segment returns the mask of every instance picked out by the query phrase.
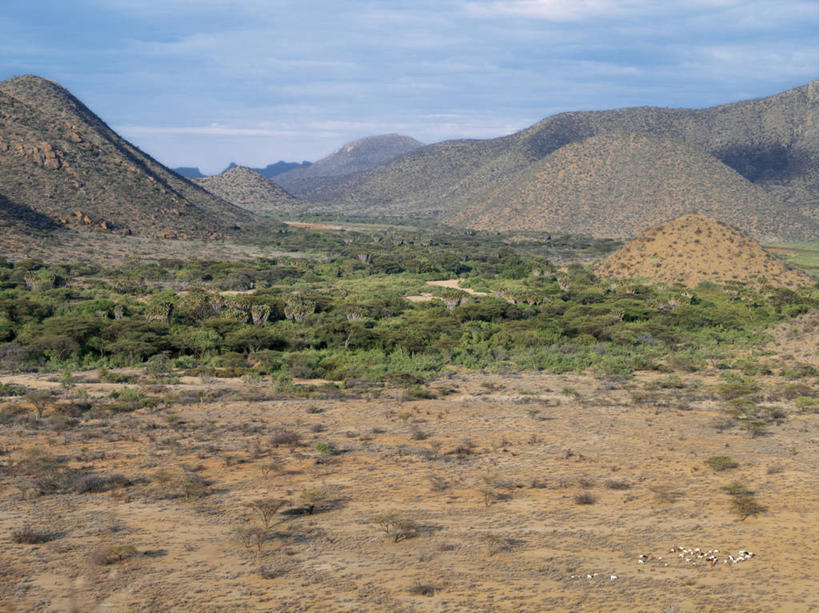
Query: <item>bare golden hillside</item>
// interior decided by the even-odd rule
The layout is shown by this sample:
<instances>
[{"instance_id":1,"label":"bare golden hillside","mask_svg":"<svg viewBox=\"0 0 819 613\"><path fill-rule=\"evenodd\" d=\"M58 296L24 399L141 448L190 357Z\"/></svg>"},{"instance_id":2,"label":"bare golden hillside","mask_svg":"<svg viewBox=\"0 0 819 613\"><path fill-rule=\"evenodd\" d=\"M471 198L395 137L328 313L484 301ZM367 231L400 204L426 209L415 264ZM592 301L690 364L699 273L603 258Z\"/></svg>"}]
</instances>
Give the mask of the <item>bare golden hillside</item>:
<instances>
[{"instance_id":1,"label":"bare golden hillside","mask_svg":"<svg viewBox=\"0 0 819 613\"><path fill-rule=\"evenodd\" d=\"M686 215L650 229L605 258L593 269L597 275L604 278L624 278L645 277L654 281L683 284L692 287L703 281L738 281L769 284L791 288L801 287L815 283L809 275L789 267L783 262L767 253L759 243L730 225L698 213Z\"/></svg>"}]
</instances>

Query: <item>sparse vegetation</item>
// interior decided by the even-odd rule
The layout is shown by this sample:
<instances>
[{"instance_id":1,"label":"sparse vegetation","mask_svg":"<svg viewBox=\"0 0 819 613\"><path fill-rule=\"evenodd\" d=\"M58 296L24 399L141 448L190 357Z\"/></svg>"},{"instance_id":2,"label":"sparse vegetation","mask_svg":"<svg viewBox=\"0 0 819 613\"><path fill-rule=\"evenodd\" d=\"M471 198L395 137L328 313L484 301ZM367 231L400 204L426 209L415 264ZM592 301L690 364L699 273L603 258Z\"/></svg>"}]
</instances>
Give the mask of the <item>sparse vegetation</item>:
<instances>
[{"instance_id":1,"label":"sparse vegetation","mask_svg":"<svg viewBox=\"0 0 819 613\"><path fill-rule=\"evenodd\" d=\"M729 456L721 455L719 456L712 456L706 459L704 463L710 468L716 472L720 472L737 468L740 465Z\"/></svg>"},{"instance_id":2,"label":"sparse vegetation","mask_svg":"<svg viewBox=\"0 0 819 613\"><path fill-rule=\"evenodd\" d=\"M371 522L376 526L395 542L411 538L417 535L419 527L417 523L412 519L402 515L396 511L392 511L375 516Z\"/></svg>"},{"instance_id":3,"label":"sparse vegetation","mask_svg":"<svg viewBox=\"0 0 819 613\"><path fill-rule=\"evenodd\" d=\"M36 527L30 524L24 524L19 528L12 530L11 537L12 542L19 544L39 544L47 542L53 539L54 535L50 531Z\"/></svg>"}]
</instances>

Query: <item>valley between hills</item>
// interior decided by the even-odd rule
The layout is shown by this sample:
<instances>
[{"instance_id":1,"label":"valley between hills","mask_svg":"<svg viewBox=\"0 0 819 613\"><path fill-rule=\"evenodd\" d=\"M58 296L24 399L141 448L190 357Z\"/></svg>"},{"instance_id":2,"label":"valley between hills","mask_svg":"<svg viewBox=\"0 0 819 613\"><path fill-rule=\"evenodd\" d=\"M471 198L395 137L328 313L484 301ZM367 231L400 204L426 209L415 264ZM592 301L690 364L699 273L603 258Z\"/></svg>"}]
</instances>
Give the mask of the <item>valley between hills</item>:
<instances>
[{"instance_id":1,"label":"valley between hills","mask_svg":"<svg viewBox=\"0 0 819 613\"><path fill-rule=\"evenodd\" d=\"M118 135L86 105L56 82L26 74L0 83L0 549L0 611L813 611L819 608L818 555L819 533L819 81L765 98L702 109L634 108L558 114L503 138L425 144L399 133L364 137L311 164L281 162L257 169L235 165L209 178L190 167L171 170Z\"/></svg>"}]
</instances>

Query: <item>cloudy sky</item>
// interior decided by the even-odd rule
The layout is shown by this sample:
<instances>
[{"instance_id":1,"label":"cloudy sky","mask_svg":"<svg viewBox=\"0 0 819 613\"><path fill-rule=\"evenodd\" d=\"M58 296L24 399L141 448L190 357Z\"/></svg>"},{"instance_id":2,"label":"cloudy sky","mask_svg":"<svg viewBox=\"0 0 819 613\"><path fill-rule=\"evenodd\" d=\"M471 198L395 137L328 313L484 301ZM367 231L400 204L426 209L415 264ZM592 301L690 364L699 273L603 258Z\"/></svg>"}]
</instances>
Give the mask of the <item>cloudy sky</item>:
<instances>
[{"instance_id":1,"label":"cloudy sky","mask_svg":"<svg viewBox=\"0 0 819 613\"><path fill-rule=\"evenodd\" d=\"M5 0L0 13L0 80L29 72L61 82L125 137L170 166L196 165L206 172L218 172L231 161L259 167L280 160L317 160L352 138L399 131L426 142L462 137L482 138L511 133L559 111L645 105L700 107L775 93L819 78L819 4L815 0L450 0Z\"/></svg>"}]
</instances>

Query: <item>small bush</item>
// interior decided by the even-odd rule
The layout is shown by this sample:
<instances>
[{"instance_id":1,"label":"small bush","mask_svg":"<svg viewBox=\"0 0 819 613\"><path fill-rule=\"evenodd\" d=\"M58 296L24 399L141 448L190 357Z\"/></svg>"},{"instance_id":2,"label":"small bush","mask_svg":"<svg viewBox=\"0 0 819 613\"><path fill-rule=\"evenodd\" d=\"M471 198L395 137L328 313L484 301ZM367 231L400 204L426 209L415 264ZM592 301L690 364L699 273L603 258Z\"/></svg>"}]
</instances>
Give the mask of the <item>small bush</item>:
<instances>
[{"instance_id":1,"label":"small bush","mask_svg":"<svg viewBox=\"0 0 819 613\"><path fill-rule=\"evenodd\" d=\"M265 530L268 530L276 523L277 515L280 509L290 503L286 500L275 498L264 498L248 502L247 506L257 513Z\"/></svg>"},{"instance_id":2,"label":"small bush","mask_svg":"<svg viewBox=\"0 0 819 613\"><path fill-rule=\"evenodd\" d=\"M768 434L768 430L767 423L762 420L753 420L749 421L742 422L742 427L753 437L759 437Z\"/></svg>"},{"instance_id":3,"label":"small bush","mask_svg":"<svg viewBox=\"0 0 819 613\"><path fill-rule=\"evenodd\" d=\"M429 596L434 596L438 588L434 585L430 583L424 583L418 582L411 587L407 589L409 593L414 595Z\"/></svg>"},{"instance_id":4,"label":"small bush","mask_svg":"<svg viewBox=\"0 0 819 613\"><path fill-rule=\"evenodd\" d=\"M110 565L130 558L136 555L137 551L135 547L131 545L125 544L108 545L106 544L99 547L94 550L91 555L91 561L97 565Z\"/></svg>"},{"instance_id":5,"label":"small bush","mask_svg":"<svg viewBox=\"0 0 819 613\"><path fill-rule=\"evenodd\" d=\"M480 535L481 540L487 548L489 556L494 555L498 553L511 550L513 545L513 541L504 535L496 533L485 533Z\"/></svg>"},{"instance_id":6,"label":"small bush","mask_svg":"<svg viewBox=\"0 0 819 613\"><path fill-rule=\"evenodd\" d=\"M742 496L751 495L753 492L746 486L739 482L735 481L730 484L722 487L721 489L728 494L732 496Z\"/></svg>"},{"instance_id":7,"label":"small bush","mask_svg":"<svg viewBox=\"0 0 819 613\"><path fill-rule=\"evenodd\" d=\"M797 408L804 412L810 412L815 413L819 412L819 398L814 398L807 396L798 396L794 401Z\"/></svg>"},{"instance_id":8,"label":"small bush","mask_svg":"<svg viewBox=\"0 0 819 613\"><path fill-rule=\"evenodd\" d=\"M301 434L292 430L282 428L275 431L271 438L271 444L277 447L282 446L297 447L302 445L302 441Z\"/></svg>"},{"instance_id":9,"label":"small bush","mask_svg":"<svg viewBox=\"0 0 819 613\"><path fill-rule=\"evenodd\" d=\"M302 492L301 499L306 508L307 514L311 515L319 511L326 510L332 503L332 498L329 489L323 487L306 490Z\"/></svg>"},{"instance_id":10,"label":"small bush","mask_svg":"<svg viewBox=\"0 0 819 613\"><path fill-rule=\"evenodd\" d=\"M27 392L25 387L16 385L4 383L0 382L0 396L24 396Z\"/></svg>"},{"instance_id":11,"label":"small bush","mask_svg":"<svg viewBox=\"0 0 819 613\"><path fill-rule=\"evenodd\" d=\"M397 543L401 540L407 539L416 535L418 530L417 524L414 520L405 517L394 511L378 515L371 522L382 530Z\"/></svg>"},{"instance_id":12,"label":"small bush","mask_svg":"<svg viewBox=\"0 0 819 613\"><path fill-rule=\"evenodd\" d=\"M317 452L327 455L330 455L334 453L333 447L329 444L325 442L317 442L314 447Z\"/></svg>"},{"instance_id":13,"label":"small bush","mask_svg":"<svg viewBox=\"0 0 819 613\"><path fill-rule=\"evenodd\" d=\"M257 524L253 524L245 526L240 526L234 529L234 535L241 545L250 551L255 549L257 556L261 557L265 543L269 537L269 531L262 526Z\"/></svg>"},{"instance_id":14,"label":"small bush","mask_svg":"<svg viewBox=\"0 0 819 613\"><path fill-rule=\"evenodd\" d=\"M125 487L129 486L133 483L121 474L115 474L107 477L90 473L76 475L72 482L72 488L75 492L80 494L87 493L98 493L105 492L118 487Z\"/></svg>"},{"instance_id":15,"label":"small bush","mask_svg":"<svg viewBox=\"0 0 819 613\"><path fill-rule=\"evenodd\" d=\"M712 456L707 459L704 462L708 467L717 472L720 472L736 468L740 465L729 456Z\"/></svg>"},{"instance_id":16,"label":"small bush","mask_svg":"<svg viewBox=\"0 0 819 613\"><path fill-rule=\"evenodd\" d=\"M605 481L605 485L608 489L617 490L623 490L630 489L631 485L628 481L622 480L612 480L614 479Z\"/></svg>"},{"instance_id":17,"label":"small bush","mask_svg":"<svg viewBox=\"0 0 819 613\"><path fill-rule=\"evenodd\" d=\"M579 505L590 505L596 503L596 498L592 494L587 492L583 492L576 495L574 498L575 503Z\"/></svg>"},{"instance_id":18,"label":"small bush","mask_svg":"<svg viewBox=\"0 0 819 613\"><path fill-rule=\"evenodd\" d=\"M734 496L731 501L732 510L743 520L750 516L759 514L767 510L759 503L758 503L753 495L748 493Z\"/></svg>"},{"instance_id":19,"label":"small bush","mask_svg":"<svg viewBox=\"0 0 819 613\"><path fill-rule=\"evenodd\" d=\"M39 544L47 542L53 539L54 535L50 532L46 530L34 527L29 524L24 524L19 528L13 530L11 536L13 542L19 544Z\"/></svg>"}]
</instances>

